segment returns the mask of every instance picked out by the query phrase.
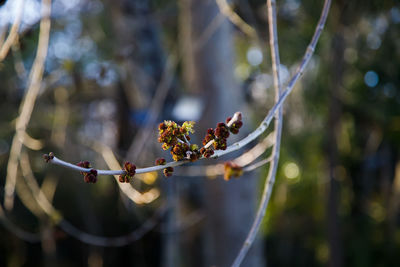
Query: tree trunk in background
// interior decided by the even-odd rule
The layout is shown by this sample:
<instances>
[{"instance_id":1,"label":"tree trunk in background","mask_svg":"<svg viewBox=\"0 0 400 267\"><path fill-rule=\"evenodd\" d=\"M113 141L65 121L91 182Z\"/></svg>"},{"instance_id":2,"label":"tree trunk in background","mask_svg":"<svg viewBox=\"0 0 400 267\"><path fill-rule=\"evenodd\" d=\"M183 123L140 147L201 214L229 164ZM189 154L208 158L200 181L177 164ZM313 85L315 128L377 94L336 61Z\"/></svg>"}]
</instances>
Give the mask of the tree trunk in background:
<instances>
[{"instance_id":1,"label":"tree trunk in background","mask_svg":"<svg viewBox=\"0 0 400 267\"><path fill-rule=\"evenodd\" d=\"M342 252L342 245L341 238L340 223L338 211L340 188L338 173L337 171L340 164L339 159L339 155L337 146L340 132L341 116L341 108L340 97L343 77L344 59L344 49L345 45L340 26L338 26L338 33L333 37L332 44L332 51L331 67L332 79L330 83L330 97L329 118L327 130L328 142L329 177L328 190L327 216L328 226L328 237L330 253L329 266L334 267L338 267L343 265Z\"/></svg>"},{"instance_id":2,"label":"tree trunk in background","mask_svg":"<svg viewBox=\"0 0 400 267\"><path fill-rule=\"evenodd\" d=\"M186 266L230 266L243 243L250 228L255 215L255 209L258 198L258 192L257 188L258 180L254 174L247 174L238 179L227 182L220 178L212 180L208 179L205 182L205 192L206 226L204 230L205 241L203 245L204 255L204 262L191 262ZM233 35L231 26L226 19L218 28L204 45L198 49L189 49L184 57L190 57L183 62L190 65L183 68L194 72L186 76L189 80L190 87L204 98L205 110L203 114L203 121L199 123L201 131L205 131L209 127L215 127L216 123L222 121L239 109L244 98L240 91L233 74L234 58ZM190 38L190 48L195 47L205 29L219 13L219 9L214 1L201 1L181 0L183 7L187 6L189 14L185 14L185 18L189 20L187 25L183 25L186 29L184 38ZM260 242L255 242L242 266L263 266L262 249ZM233 137L228 141L232 142ZM185 44L189 43L185 40Z\"/></svg>"}]
</instances>

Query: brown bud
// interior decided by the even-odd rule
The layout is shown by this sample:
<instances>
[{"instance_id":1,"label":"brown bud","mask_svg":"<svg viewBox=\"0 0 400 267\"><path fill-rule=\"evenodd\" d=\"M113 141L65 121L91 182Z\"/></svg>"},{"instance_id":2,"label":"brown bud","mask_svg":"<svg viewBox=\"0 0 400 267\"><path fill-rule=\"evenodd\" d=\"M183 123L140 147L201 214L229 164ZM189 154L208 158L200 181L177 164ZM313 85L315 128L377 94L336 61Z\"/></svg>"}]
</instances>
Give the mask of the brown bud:
<instances>
[{"instance_id":1,"label":"brown bud","mask_svg":"<svg viewBox=\"0 0 400 267\"><path fill-rule=\"evenodd\" d=\"M43 158L45 161L47 163L53 159L54 157L54 153L52 152L48 153L50 154L45 154L44 153Z\"/></svg>"},{"instance_id":2,"label":"brown bud","mask_svg":"<svg viewBox=\"0 0 400 267\"><path fill-rule=\"evenodd\" d=\"M133 164L129 162L125 162L124 165L124 169L126 172L128 176L133 177L135 175L136 171L136 166Z\"/></svg>"},{"instance_id":3,"label":"brown bud","mask_svg":"<svg viewBox=\"0 0 400 267\"><path fill-rule=\"evenodd\" d=\"M173 175L172 174L174 170L172 167L168 167L164 169L163 172L165 176L165 177L169 177Z\"/></svg>"},{"instance_id":4,"label":"brown bud","mask_svg":"<svg viewBox=\"0 0 400 267\"><path fill-rule=\"evenodd\" d=\"M158 158L157 160L156 158L155 165L165 165L166 164L166 160L163 158Z\"/></svg>"}]
</instances>

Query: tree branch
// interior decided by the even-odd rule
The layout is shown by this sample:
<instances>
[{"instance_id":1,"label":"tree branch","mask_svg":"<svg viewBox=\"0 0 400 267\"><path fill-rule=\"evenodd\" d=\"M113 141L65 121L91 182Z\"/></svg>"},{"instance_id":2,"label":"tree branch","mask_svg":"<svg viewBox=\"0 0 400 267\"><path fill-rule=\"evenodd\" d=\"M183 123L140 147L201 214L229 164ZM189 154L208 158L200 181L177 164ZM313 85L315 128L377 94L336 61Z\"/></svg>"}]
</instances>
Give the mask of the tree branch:
<instances>
[{"instance_id":1,"label":"tree branch","mask_svg":"<svg viewBox=\"0 0 400 267\"><path fill-rule=\"evenodd\" d=\"M222 14L223 14L236 26L244 33L250 37L254 38L258 36L255 30L240 17L240 16L235 13L226 1L227 0L216 0L216 2Z\"/></svg>"},{"instance_id":2,"label":"tree branch","mask_svg":"<svg viewBox=\"0 0 400 267\"><path fill-rule=\"evenodd\" d=\"M275 117L274 130L274 135L275 143L272 152L272 160L265 183L264 189L259 207L257 211L256 217L244 243L232 265L233 266L240 266L255 239L266 211L274 183L276 175L280 152L281 137L283 120L282 115L282 107L280 107L278 112ZM281 92L280 71L279 73L280 63L277 30L276 8L276 4L275 0L267 0L270 43L271 56L272 62L272 68L274 80L275 96L275 102L277 103L280 98Z\"/></svg>"},{"instance_id":3,"label":"tree branch","mask_svg":"<svg viewBox=\"0 0 400 267\"><path fill-rule=\"evenodd\" d=\"M4 60L4 59L7 55L11 47L17 39L18 37L18 32L22 17L24 9L24 0L19 0L17 4L16 3L16 8L17 12L16 17L8 35L7 38L1 47L0 52L0 62Z\"/></svg>"},{"instance_id":4,"label":"tree branch","mask_svg":"<svg viewBox=\"0 0 400 267\"><path fill-rule=\"evenodd\" d=\"M51 0L42 0L41 12L42 16L40 24L40 29L37 52L29 77L29 85L20 109L20 113L16 121L16 132L13 138L7 168L7 174L6 179L4 204L6 209L10 210L13 206L15 186L18 164L18 160L24 141L26 128L30 120L31 116L41 85L41 81L43 76L44 66L48 48L50 26Z\"/></svg>"}]
</instances>

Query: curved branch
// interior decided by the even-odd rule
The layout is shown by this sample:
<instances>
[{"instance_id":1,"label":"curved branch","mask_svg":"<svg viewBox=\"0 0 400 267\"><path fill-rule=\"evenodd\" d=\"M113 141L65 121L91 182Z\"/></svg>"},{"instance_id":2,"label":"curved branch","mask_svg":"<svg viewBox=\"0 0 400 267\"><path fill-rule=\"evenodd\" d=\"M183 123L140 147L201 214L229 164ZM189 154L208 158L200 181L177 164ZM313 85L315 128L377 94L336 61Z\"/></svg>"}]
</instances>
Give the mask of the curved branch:
<instances>
[{"instance_id":1,"label":"curved branch","mask_svg":"<svg viewBox=\"0 0 400 267\"><path fill-rule=\"evenodd\" d=\"M258 36L255 30L248 24L237 14L235 13L226 1L227 0L216 0L216 2L222 14L223 14L236 26L244 33L250 37L254 38Z\"/></svg>"},{"instance_id":2,"label":"curved branch","mask_svg":"<svg viewBox=\"0 0 400 267\"><path fill-rule=\"evenodd\" d=\"M255 239L266 211L276 176L280 153L281 135L283 122L282 111L282 107L280 107L278 112L275 117L275 127L274 131L275 143L273 148L271 157L272 159L271 164L269 168L267 177L265 182L264 189L259 207L257 211L256 217L246 239L232 265L233 266L240 266ZM276 8L276 4L275 0L267 0L270 43L271 54L275 93L275 102L278 102L281 94L280 67L280 62L278 42L277 29Z\"/></svg>"},{"instance_id":3,"label":"curved branch","mask_svg":"<svg viewBox=\"0 0 400 267\"><path fill-rule=\"evenodd\" d=\"M6 216L3 209L2 205L0 203L0 221L6 229L13 233L14 234L19 238L25 241L32 243L40 242L40 234L36 233L31 233L19 228L19 227L12 223Z\"/></svg>"},{"instance_id":4,"label":"curved branch","mask_svg":"<svg viewBox=\"0 0 400 267\"><path fill-rule=\"evenodd\" d=\"M24 9L24 0L20 0L16 5L17 14L13 24L7 37L7 38L1 47L0 52L0 62L4 60L4 59L7 55L11 47L17 39L18 37L18 32L22 17Z\"/></svg>"},{"instance_id":5,"label":"curved branch","mask_svg":"<svg viewBox=\"0 0 400 267\"><path fill-rule=\"evenodd\" d=\"M42 3L41 10L42 18L40 24L40 28L38 44L36 55L29 77L29 85L20 108L20 113L16 121L16 132L13 138L7 168L4 203L6 209L12 209L13 205L18 162L19 155L21 151L25 136L26 129L31 117L34 105L40 89L48 47L51 21L50 22L51 4L51 0L43 0Z\"/></svg>"}]
</instances>

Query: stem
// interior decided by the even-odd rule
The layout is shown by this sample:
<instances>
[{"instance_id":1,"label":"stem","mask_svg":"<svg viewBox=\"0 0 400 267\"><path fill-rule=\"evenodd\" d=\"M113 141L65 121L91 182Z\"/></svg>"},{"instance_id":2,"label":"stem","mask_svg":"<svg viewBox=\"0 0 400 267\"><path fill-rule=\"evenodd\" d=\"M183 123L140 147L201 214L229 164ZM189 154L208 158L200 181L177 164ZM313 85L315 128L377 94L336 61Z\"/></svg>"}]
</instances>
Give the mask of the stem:
<instances>
[{"instance_id":1,"label":"stem","mask_svg":"<svg viewBox=\"0 0 400 267\"><path fill-rule=\"evenodd\" d=\"M282 107L280 107L278 112L275 116L275 128L274 130L275 144L273 148L271 156L272 160L265 183L261 201L255 219L246 239L241 248L232 266L239 267L255 239L266 211L274 183L276 175L280 152L281 137L283 120L282 115ZM275 0L267 0L269 29L270 41L270 45L275 92L275 103L279 102L281 91L280 75L279 71L280 63L278 42L276 14L276 4Z\"/></svg>"}]
</instances>

